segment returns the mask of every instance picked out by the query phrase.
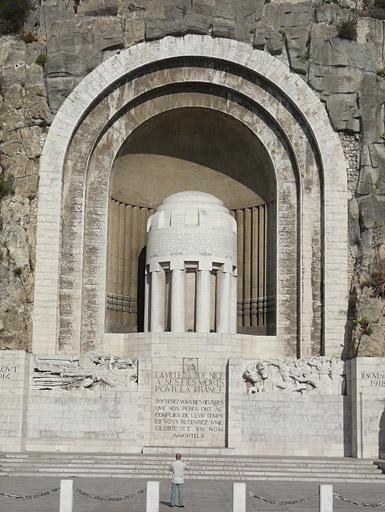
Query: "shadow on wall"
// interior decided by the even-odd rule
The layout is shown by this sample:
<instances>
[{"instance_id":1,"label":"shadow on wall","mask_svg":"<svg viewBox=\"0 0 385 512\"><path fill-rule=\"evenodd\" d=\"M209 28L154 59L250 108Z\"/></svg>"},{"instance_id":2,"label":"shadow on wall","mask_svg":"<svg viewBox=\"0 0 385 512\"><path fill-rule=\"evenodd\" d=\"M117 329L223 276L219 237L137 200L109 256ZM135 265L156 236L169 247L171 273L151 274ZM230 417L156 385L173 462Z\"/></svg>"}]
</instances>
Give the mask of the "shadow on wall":
<instances>
[{"instance_id":1,"label":"shadow on wall","mask_svg":"<svg viewBox=\"0 0 385 512\"><path fill-rule=\"evenodd\" d=\"M137 332L144 332L144 318L145 296L145 274L146 252L146 245L140 252L138 259L138 267L137 290Z\"/></svg>"},{"instance_id":2,"label":"shadow on wall","mask_svg":"<svg viewBox=\"0 0 385 512\"><path fill-rule=\"evenodd\" d=\"M379 446L379 456L381 459L381 454L385 454L385 408L381 416L379 424L378 444ZM384 404L385 406L385 402L384 400Z\"/></svg>"}]
</instances>

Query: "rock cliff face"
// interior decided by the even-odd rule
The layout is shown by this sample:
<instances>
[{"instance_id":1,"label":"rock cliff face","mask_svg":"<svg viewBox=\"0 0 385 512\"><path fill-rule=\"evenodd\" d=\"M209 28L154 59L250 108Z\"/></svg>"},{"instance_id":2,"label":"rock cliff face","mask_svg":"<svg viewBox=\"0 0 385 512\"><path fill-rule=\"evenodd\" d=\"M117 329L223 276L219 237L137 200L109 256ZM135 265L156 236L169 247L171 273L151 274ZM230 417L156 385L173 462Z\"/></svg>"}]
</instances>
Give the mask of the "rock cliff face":
<instances>
[{"instance_id":1,"label":"rock cliff face","mask_svg":"<svg viewBox=\"0 0 385 512\"><path fill-rule=\"evenodd\" d=\"M307 1L217 0L45 0L36 4L26 23L24 35L30 33L36 37L3 36L0 40L1 91L0 174L1 195L0 210L0 347L30 348L33 289L34 247L39 158L44 139L54 114L77 83L102 61L121 49L145 41L170 35L181 36L188 32L240 40L279 57L305 80L326 105L333 127L340 133L348 164L351 264L352 272L350 306L350 315L347 322L347 355L385 355L384 295L378 292L378 281L385 280L385 144L384 140L385 66L385 21L365 16L359 2L340 1L340 5ZM356 40L341 39L343 27L356 28ZM6 188L10 175L14 186Z\"/></svg>"}]
</instances>

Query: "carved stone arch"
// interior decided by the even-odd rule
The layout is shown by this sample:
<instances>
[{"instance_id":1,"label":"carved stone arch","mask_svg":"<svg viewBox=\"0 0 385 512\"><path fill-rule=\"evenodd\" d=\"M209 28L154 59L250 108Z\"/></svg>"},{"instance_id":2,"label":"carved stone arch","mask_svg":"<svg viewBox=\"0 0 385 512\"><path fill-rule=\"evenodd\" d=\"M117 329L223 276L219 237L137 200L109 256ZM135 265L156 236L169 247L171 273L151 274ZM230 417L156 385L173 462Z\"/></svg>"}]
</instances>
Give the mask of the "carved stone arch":
<instances>
[{"instance_id":1,"label":"carved stone arch","mask_svg":"<svg viewBox=\"0 0 385 512\"><path fill-rule=\"evenodd\" d=\"M84 213L85 175L94 150L103 147L103 133L115 131L117 141L125 136L113 123L114 117L136 92L135 78L159 72L170 73L166 63L172 64L172 59L203 59L226 63L242 68L246 75L240 78L228 73L229 88L247 97L255 94L255 88L260 86L247 73L260 78L262 92L259 102L267 111L270 104L276 128L280 129L293 151L299 158L300 180L304 178L316 159L322 202L320 209L321 244L323 277L323 336L321 353L340 354L343 342L347 291L347 211L342 205L346 205L346 173L344 157L337 135L333 132L323 105L301 78L291 73L283 63L267 54L254 50L244 43L201 36L187 36L183 38L169 38L149 43L143 43L124 51L98 66L69 96L57 114L47 137L41 161L37 234L33 350L39 353L56 353L59 329L67 320L64 304L59 302L59 289L66 289L74 308L70 324L66 326L68 335L73 341L63 345L62 350L75 351L80 350L80 331L75 332L82 320L82 289L72 290L67 279L78 263L79 278L83 279L83 248L75 244L64 249L60 238L67 236L63 212L68 211L77 212L82 219ZM303 204L299 204L300 220L306 223L302 226L300 245L302 250L299 269L303 263L309 268L309 240L303 239L308 232ZM311 322L306 324L306 296L299 303L300 317L307 329L305 333L300 334L299 353L305 352L301 347L311 329ZM93 314L83 316L83 325L96 324L97 307ZM310 144L313 149L313 162L306 161L304 144ZM73 232L83 237L83 224L76 226L73 218ZM208 66L206 82L220 72ZM308 285L303 288L311 295L311 275L307 275ZM77 262L72 259L74 253L81 256ZM285 102L273 102L278 97L284 98ZM128 124L132 114L125 113ZM130 87L119 87L124 83L130 83ZM89 147L84 153L81 147Z\"/></svg>"},{"instance_id":2,"label":"carved stone arch","mask_svg":"<svg viewBox=\"0 0 385 512\"><path fill-rule=\"evenodd\" d=\"M89 252L86 248L83 258L87 267L93 269L98 264L99 270L89 272L83 269L84 289L82 319L89 319L96 299L100 309L96 315L99 325L90 326L86 320L82 322L81 340L89 350L93 340L98 338L97 333L103 332L104 318L105 277L103 270L106 265L106 253L96 248L105 248L107 235L106 230L107 205L103 199L107 194L111 166L115 156L121 145L135 128L161 113L180 108L209 108L216 111L224 112L245 125L259 138L269 154L274 168L281 166L278 191L279 230L286 231L285 241L282 237L282 251L280 251L279 264L281 271L278 278L279 297L286 297L291 293L293 304L298 300L296 286L290 286L289 274L294 283L297 279L296 266L291 259L285 257L291 250L291 240L296 240L296 217L289 224L290 209L287 201L290 195L296 206L297 194L296 177L291 164L291 160L285 148L268 125L256 118L248 119L248 112L245 108L229 109L229 102L219 98L215 101L211 96L199 94L195 99L190 93L187 98L183 98L183 94L169 95L166 100L152 101L149 109L137 107L132 111L136 121L134 126L130 123L128 128L123 115L114 126L114 130L105 132L101 140L101 144L94 152L89 162L86 190L92 199L87 203L103 202L105 209L99 213L100 229L99 238L92 243L96 247ZM270 342L273 346L275 339L279 347L278 352L282 351L284 346L296 345L296 330L280 332L278 323L279 336ZM291 308L287 301L278 299L278 305L281 317L291 321L294 326L297 320L295 307ZM88 233L91 226L95 227L95 216L87 210L86 205L84 233ZM95 276L99 276L100 282L95 286ZM90 245L85 239L85 248ZM106 336L110 341L112 336Z\"/></svg>"}]
</instances>

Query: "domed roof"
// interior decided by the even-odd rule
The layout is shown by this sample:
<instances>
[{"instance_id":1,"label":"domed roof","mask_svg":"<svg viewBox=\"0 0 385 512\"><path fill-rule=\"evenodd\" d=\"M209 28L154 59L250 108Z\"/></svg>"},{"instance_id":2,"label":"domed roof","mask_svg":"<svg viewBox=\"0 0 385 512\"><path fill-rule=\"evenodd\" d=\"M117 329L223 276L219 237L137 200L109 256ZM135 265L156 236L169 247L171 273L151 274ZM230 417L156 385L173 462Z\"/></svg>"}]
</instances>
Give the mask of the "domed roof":
<instances>
[{"instance_id":1,"label":"domed roof","mask_svg":"<svg viewBox=\"0 0 385 512\"><path fill-rule=\"evenodd\" d=\"M185 191L181 192L175 193L163 199L161 204L163 205L178 204L183 203L188 208L192 202L195 206L197 204L201 205L206 204L223 206L223 202L219 199L211 194L199 191Z\"/></svg>"}]
</instances>

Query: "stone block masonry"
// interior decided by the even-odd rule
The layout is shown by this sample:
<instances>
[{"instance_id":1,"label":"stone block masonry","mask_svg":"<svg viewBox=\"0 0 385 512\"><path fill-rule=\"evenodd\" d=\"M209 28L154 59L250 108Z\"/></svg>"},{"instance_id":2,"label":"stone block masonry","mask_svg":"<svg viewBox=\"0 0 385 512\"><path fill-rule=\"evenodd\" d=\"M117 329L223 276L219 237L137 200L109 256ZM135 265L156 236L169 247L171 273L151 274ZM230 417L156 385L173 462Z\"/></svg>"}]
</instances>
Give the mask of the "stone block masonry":
<instances>
[{"instance_id":1,"label":"stone block masonry","mask_svg":"<svg viewBox=\"0 0 385 512\"><path fill-rule=\"evenodd\" d=\"M360 358L345 365L346 379L326 372L331 360L315 358L301 361L301 369L307 361L313 369L304 379L292 369L283 377L282 370L270 373L263 388L256 384L253 389L242 374L252 361L238 358L239 351L233 341L220 345L213 344L215 335L208 335L191 344L187 336L160 344L154 336L153 347L156 358L142 356L139 361L138 381L128 385L123 381L108 384L98 379L91 385L83 378L81 387L66 389L66 384L49 388L33 389L35 363L31 355L16 351L2 351L0 370L0 403L1 411L0 450L7 452L28 450L32 451L140 453L144 447L163 448L183 447L198 450L216 448L223 453L255 455L350 456L374 458L384 446L384 405L381 390L384 386L385 359ZM284 363L272 358L273 368Z\"/></svg>"},{"instance_id":2,"label":"stone block masonry","mask_svg":"<svg viewBox=\"0 0 385 512\"><path fill-rule=\"evenodd\" d=\"M30 389L29 383L30 379L30 366L31 356L23 351L0 351L0 407L1 411L0 418L0 449L4 451L20 451L25 449L26 426L28 407L28 396Z\"/></svg>"}]
</instances>

